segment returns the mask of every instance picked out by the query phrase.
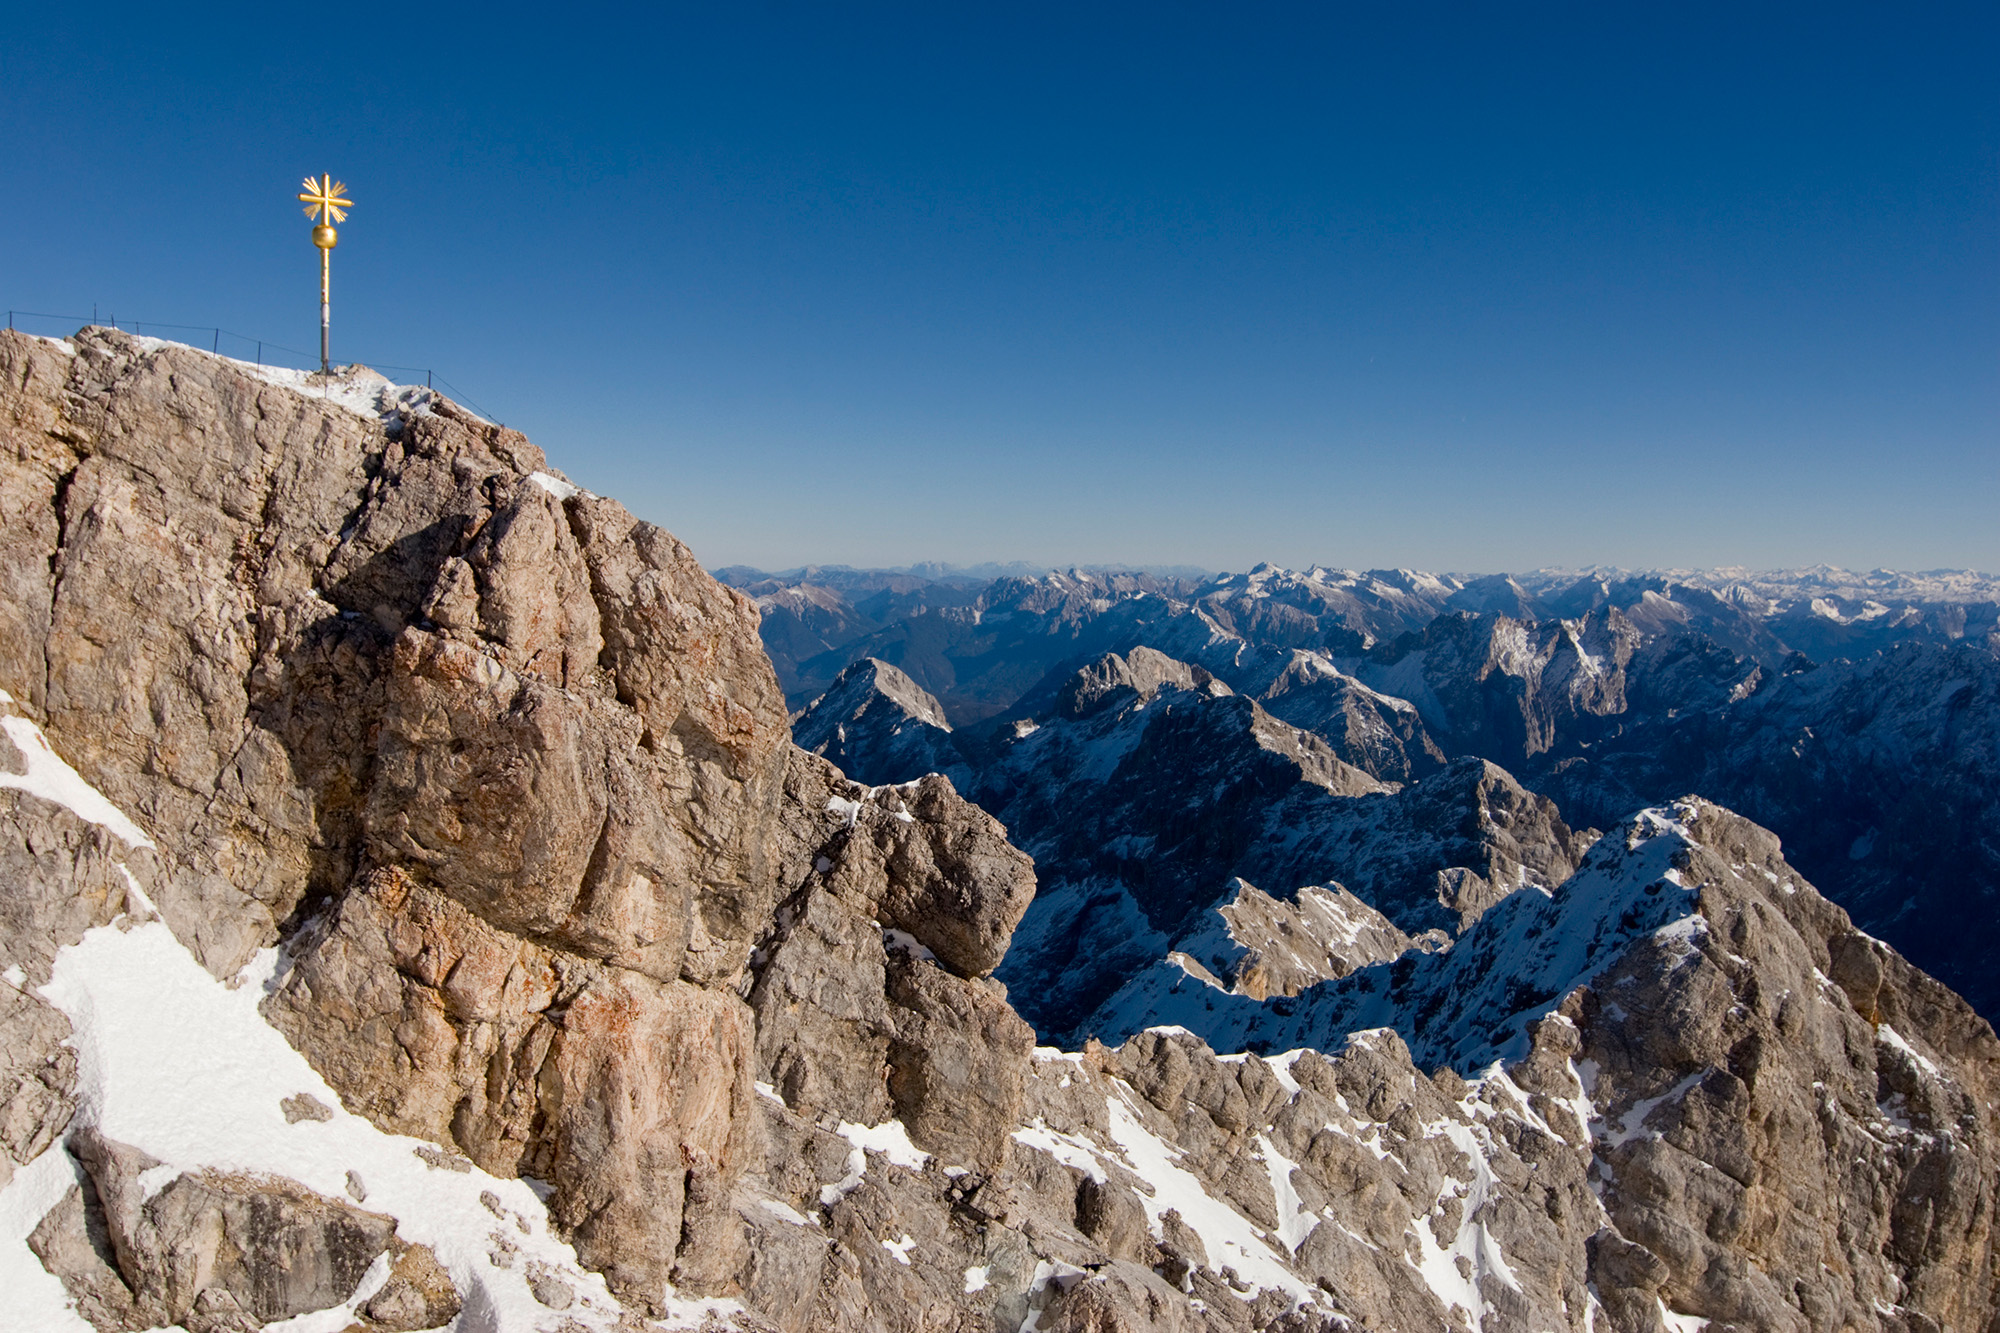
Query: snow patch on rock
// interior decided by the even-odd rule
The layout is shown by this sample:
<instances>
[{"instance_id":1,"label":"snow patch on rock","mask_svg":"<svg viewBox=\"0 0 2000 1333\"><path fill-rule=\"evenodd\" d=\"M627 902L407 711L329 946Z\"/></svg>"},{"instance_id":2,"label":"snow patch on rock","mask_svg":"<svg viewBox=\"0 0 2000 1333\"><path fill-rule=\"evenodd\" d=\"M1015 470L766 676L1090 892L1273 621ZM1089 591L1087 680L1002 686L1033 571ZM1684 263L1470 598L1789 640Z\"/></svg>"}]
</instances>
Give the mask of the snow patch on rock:
<instances>
[{"instance_id":1,"label":"snow patch on rock","mask_svg":"<svg viewBox=\"0 0 2000 1333\"><path fill-rule=\"evenodd\" d=\"M25 773L0 772L0 788L15 789L65 807L85 821L103 827L131 847L153 848L154 844L138 825L56 754L39 727L26 717L0 717L0 725L25 763Z\"/></svg>"}]
</instances>

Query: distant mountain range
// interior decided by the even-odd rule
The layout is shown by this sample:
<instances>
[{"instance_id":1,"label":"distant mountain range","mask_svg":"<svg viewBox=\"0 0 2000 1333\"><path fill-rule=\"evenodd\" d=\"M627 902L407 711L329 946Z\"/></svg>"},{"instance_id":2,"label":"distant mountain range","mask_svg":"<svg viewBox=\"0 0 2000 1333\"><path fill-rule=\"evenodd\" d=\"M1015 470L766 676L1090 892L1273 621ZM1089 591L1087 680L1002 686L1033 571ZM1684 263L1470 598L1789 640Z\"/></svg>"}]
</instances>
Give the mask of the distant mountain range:
<instances>
[{"instance_id":1,"label":"distant mountain range","mask_svg":"<svg viewBox=\"0 0 2000 1333\"><path fill-rule=\"evenodd\" d=\"M1286 570L1262 564L1246 574L1198 575L1184 571L1084 570L994 573L933 565L886 571L814 566L773 574L739 566L717 571L717 579L752 596L763 613L767 643L794 708L817 697L846 664L870 655L897 665L942 702L956 725L999 713L1054 667L1073 668L1102 653L1147 644L1211 666L1239 665L1246 650L1299 647L1338 657L1395 656L1395 641L1448 613L1497 614L1521 621L1573 620L1614 609L1651 638L1686 629L1768 671L1798 652L1816 661L1861 656L1900 643L1986 642L2000 627L2000 579L1969 571L1855 573L1823 566L1789 572L1545 570L1515 575L1468 576L1404 570ZM1029 663L1043 665L1032 681L1017 684Z\"/></svg>"},{"instance_id":2,"label":"distant mountain range","mask_svg":"<svg viewBox=\"0 0 2000 1333\"><path fill-rule=\"evenodd\" d=\"M1987 960L2000 935L2000 579L1966 571L1552 571L1472 577L1405 570L1288 570L1262 564L1248 573L1189 579L1083 570L987 580L844 571L836 581L729 575L763 611L762 634L798 717L794 735L865 782L896 781L941 770L1009 825L1042 864L1043 897L1055 901L1051 822L1020 804L1024 791L1046 802L1060 775L1026 771L1057 743L1025 740L1025 727L1084 728L1073 701L1092 672L1145 676L1134 698L1168 687L1174 713L1236 710L1225 729L1271 761L1251 736L1280 725L1361 778L1429 787L1466 758L1495 763L1526 790L1551 799L1567 827L1611 827L1638 809L1699 792L1777 831L1791 860L1871 931L1961 991L1987 1016L2000 1015L2000 985ZM1272 839L1244 828L1243 855L1199 858L1198 885L1172 893L1173 908L1144 913L1166 940L1234 874L1284 895L1297 884L1265 883L1257 863ZM1135 739L1123 753L1121 774L1156 767L1187 789L1230 762L1218 741L1178 768ZM1089 986L1070 985L1055 1030L1067 1031ZM1351 872L1331 864L1286 871L1335 879ZM1037 918L1030 914L1018 953L1027 958ZM1066 881L1102 883L1101 864Z\"/></svg>"}]
</instances>

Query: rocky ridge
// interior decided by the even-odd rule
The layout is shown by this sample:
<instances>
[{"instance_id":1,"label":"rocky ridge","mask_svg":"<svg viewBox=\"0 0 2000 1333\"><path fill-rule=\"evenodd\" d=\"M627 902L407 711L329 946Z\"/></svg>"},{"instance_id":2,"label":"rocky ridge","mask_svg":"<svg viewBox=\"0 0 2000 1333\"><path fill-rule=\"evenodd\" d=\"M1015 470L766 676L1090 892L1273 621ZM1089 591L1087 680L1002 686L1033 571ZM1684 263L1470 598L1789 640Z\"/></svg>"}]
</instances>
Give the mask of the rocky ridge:
<instances>
[{"instance_id":1,"label":"rocky ridge","mask_svg":"<svg viewBox=\"0 0 2000 1333\"><path fill-rule=\"evenodd\" d=\"M1040 1047L993 975L1035 890L1029 860L943 777L864 787L794 745L751 604L710 581L671 536L566 483L525 440L430 397L391 396L355 374L315 395L206 355L93 329L64 344L0 333L0 566L19 687L6 702L0 937L0 1303L34 1327L245 1329L304 1314L331 1328L574 1328L1007 1329L1657 1328L1682 1315L1753 1327L1986 1328L2000 1309L1992 1268L1995 1038L1984 1022L1813 894L1761 830L1708 805L1658 815L1585 859L1658 915L1616 919L1500 1010L1511 1044L1487 1067L1439 1066L1422 1006L1381 1010L1396 1027L1311 1035L1322 1049L1220 1054L1191 1031L1157 1030L1068 1053ZM1190 749L1247 736L1300 799L1391 804L1428 830L1412 795L1359 772L1215 682L1137 681L1129 660L1045 742L1137 735L1133 715L1177 716ZM1484 939L1528 939L1527 903L1559 901L1567 868L1473 913L1451 951L1339 959L1350 977L1213 992L1257 1012L1368 1013L1377 968L1423 980ZM1238 885L1227 907L1245 931L1364 924L1382 953L1398 940L1327 889L1292 915ZM1445 808L1537 810L1475 762ZM1438 858L1385 833L1378 876L1437 875Z\"/></svg>"},{"instance_id":2,"label":"rocky ridge","mask_svg":"<svg viewBox=\"0 0 2000 1333\"><path fill-rule=\"evenodd\" d=\"M896 773L898 777L881 779L891 782L931 772L946 774L961 791L971 785L972 773L938 701L897 668L872 658L865 658L846 668L809 712L794 718L793 739L801 748L825 758L859 781L873 781L876 774Z\"/></svg>"}]
</instances>

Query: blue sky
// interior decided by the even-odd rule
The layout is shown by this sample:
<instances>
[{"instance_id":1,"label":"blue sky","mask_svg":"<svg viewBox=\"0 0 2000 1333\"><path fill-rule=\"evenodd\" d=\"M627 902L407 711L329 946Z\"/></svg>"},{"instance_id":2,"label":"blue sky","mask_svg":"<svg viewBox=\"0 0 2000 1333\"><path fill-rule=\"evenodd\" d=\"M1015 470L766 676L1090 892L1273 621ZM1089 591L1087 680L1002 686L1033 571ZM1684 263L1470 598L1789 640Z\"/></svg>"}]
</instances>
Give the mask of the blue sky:
<instances>
[{"instance_id":1,"label":"blue sky","mask_svg":"<svg viewBox=\"0 0 2000 1333\"><path fill-rule=\"evenodd\" d=\"M0 222L0 304L223 327L304 349L316 345L316 257L291 193L309 170L344 178L358 202L335 257L335 358L434 367L476 404L528 433L574 478L677 532L711 565L947 561L1333 564L1493 571L1549 564L2000 566L2000 13L1991 6L1133 6L245 8L29 6L0 41L0 106L10 130Z\"/></svg>"}]
</instances>

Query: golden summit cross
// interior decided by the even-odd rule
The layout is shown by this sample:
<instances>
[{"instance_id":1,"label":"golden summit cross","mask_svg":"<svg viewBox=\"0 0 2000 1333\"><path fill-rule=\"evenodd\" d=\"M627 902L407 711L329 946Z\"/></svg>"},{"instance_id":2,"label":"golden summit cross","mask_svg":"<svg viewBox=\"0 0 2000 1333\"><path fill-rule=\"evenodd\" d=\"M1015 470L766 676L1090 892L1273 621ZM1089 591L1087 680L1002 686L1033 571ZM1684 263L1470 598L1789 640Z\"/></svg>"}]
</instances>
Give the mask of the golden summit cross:
<instances>
[{"instance_id":1,"label":"golden summit cross","mask_svg":"<svg viewBox=\"0 0 2000 1333\"><path fill-rule=\"evenodd\" d=\"M323 173L317 180L309 176L303 180L304 191L297 195L298 200L306 204L305 215L318 219L311 236L321 255L321 347L322 375L329 373L330 270L330 254L337 242L337 231L332 224L345 221L352 202L346 195L346 186Z\"/></svg>"}]
</instances>

